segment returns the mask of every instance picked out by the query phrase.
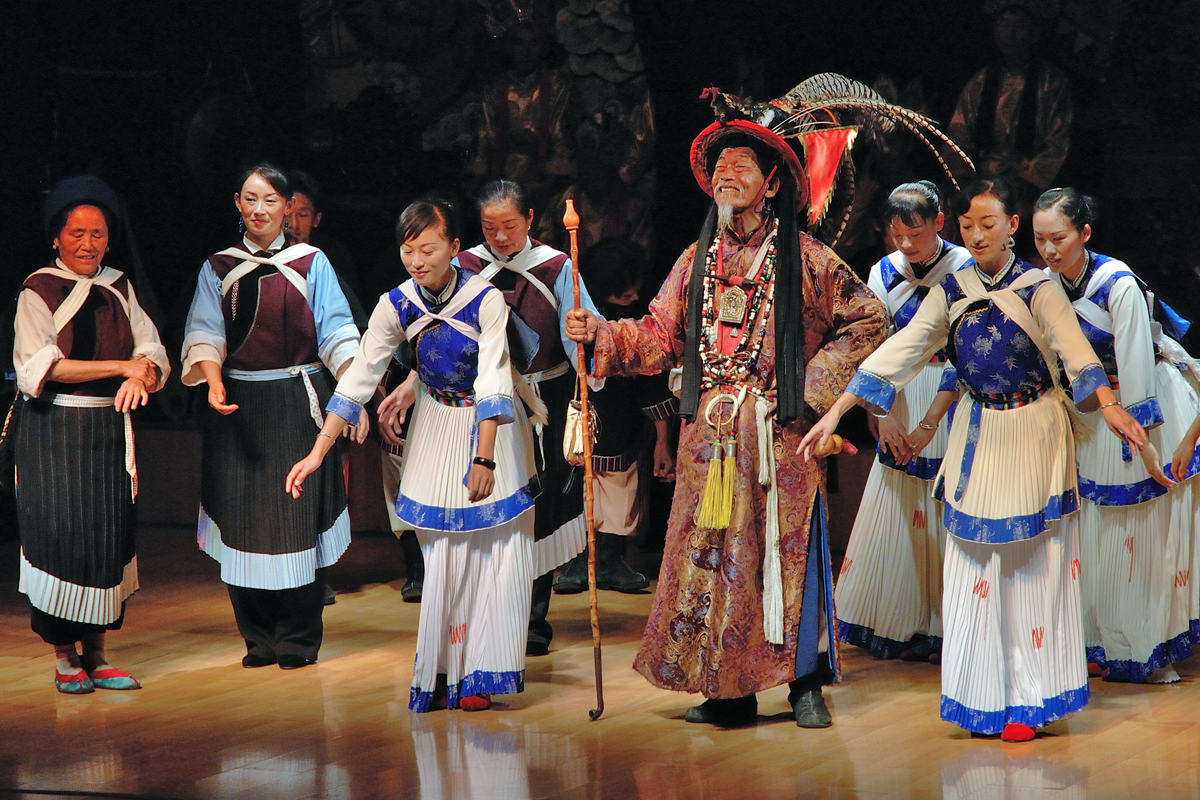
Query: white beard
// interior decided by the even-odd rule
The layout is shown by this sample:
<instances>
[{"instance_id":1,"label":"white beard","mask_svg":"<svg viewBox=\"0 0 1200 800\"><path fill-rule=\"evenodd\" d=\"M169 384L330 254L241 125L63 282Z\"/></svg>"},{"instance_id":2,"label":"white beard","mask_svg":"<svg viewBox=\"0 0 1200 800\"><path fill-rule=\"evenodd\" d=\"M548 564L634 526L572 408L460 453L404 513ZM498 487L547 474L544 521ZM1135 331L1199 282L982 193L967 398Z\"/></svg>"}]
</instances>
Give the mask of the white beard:
<instances>
[{"instance_id":1,"label":"white beard","mask_svg":"<svg viewBox=\"0 0 1200 800\"><path fill-rule=\"evenodd\" d=\"M717 232L719 233L730 228L734 214L734 210L732 204L717 202Z\"/></svg>"}]
</instances>

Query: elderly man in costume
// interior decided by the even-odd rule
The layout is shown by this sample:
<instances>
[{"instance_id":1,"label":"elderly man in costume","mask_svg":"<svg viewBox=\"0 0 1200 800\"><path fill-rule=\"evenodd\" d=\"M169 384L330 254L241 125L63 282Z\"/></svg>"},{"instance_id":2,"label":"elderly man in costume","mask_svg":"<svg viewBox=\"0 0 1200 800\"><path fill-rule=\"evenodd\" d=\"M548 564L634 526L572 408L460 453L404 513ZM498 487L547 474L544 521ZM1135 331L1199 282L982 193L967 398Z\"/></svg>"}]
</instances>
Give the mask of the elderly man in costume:
<instances>
[{"instance_id":1,"label":"elderly man in costume","mask_svg":"<svg viewBox=\"0 0 1200 800\"><path fill-rule=\"evenodd\" d=\"M659 688L702 693L708 700L686 712L686 721L734 724L752 721L757 715L756 693L788 682L796 723L803 727L826 727L832 723L820 687L838 679L830 564L824 510L825 463L804 463L795 450L813 415L829 407L861 361L886 337L887 324L883 306L827 246L799 230L800 214L809 200L809 181L793 149L773 129L743 119L721 120L703 131L692 146L692 168L702 188L715 199L698 241L681 255L644 319L600 322L583 310L569 312L568 336L593 344L593 376L646 373L682 366L681 415L687 420L681 432L677 465L677 487L657 592L634 667Z\"/></svg>"}]
</instances>

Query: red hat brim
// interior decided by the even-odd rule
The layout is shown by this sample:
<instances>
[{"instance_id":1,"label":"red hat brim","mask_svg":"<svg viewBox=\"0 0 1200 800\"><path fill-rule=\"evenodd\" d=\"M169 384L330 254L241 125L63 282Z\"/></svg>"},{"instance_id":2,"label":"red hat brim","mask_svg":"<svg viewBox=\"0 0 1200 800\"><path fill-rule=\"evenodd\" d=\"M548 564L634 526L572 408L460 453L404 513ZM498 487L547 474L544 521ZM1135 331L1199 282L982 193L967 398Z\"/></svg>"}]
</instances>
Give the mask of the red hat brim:
<instances>
[{"instance_id":1,"label":"red hat brim","mask_svg":"<svg viewBox=\"0 0 1200 800\"><path fill-rule=\"evenodd\" d=\"M692 170L699 185L708 195L712 196L711 176L708 171L707 158L712 149L723 137L739 133L754 137L778 152L792 176L796 189L797 209L803 209L808 202L809 192L807 176L796 153L782 137L765 127L746 120L731 120L724 122L718 121L707 127L697 136L692 145L690 155Z\"/></svg>"}]
</instances>

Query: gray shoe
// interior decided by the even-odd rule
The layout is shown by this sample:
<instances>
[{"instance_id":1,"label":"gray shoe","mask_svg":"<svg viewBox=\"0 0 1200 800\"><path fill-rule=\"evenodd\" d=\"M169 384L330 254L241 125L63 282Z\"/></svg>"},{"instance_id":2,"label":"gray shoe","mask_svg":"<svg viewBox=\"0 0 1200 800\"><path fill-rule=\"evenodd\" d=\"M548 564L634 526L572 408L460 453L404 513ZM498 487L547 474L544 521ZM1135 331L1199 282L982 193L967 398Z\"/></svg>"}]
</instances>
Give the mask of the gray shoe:
<instances>
[{"instance_id":1,"label":"gray shoe","mask_svg":"<svg viewBox=\"0 0 1200 800\"><path fill-rule=\"evenodd\" d=\"M819 687L801 690L789 696L789 700L792 706L796 723L799 727L808 728L826 728L832 726L832 718Z\"/></svg>"},{"instance_id":2,"label":"gray shoe","mask_svg":"<svg viewBox=\"0 0 1200 800\"><path fill-rule=\"evenodd\" d=\"M561 574L554 579L553 590L556 594L577 594L588 590L587 555L586 551L571 560Z\"/></svg>"}]
</instances>

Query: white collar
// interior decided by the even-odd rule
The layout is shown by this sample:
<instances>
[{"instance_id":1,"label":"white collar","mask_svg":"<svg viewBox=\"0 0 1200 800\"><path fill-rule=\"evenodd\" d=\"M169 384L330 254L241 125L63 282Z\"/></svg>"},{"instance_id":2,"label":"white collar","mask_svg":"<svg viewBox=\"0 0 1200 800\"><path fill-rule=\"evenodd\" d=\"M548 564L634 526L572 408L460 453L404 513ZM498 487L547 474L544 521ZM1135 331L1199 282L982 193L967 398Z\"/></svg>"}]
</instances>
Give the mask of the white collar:
<instances>
[{"instance_id":1,"label":"white collar","mask_svg":"<svg viewBox=\"0 0 1200 800\"><path fill-rule=\"evenodd\" d=\"M100 275L105 268L102 264L98 265L95 271L89 275L82 275L70 269L60 258L56 258L56 265L60 268L76 276L78 280L94 279Z\"/></svg>"},{"instance_id":2,"label":"white collar","mask_svg":"<svg viewBox=\"0 0 1200 800\"><path fill-rule=\"evenodd\" d=\"M502 264L510 262L522 255L532 250L532 238L527 235L525 244L522 249L508 257L501 257L494 253L489 246L487 246L489 251L493 256L496 261Z\"/></svg>"},{"instance_id":3,"label":"white collar","mask_svg":"<svg viewBox=\"0 0 1200 800\"><path fill-rule=\"evenodd\" d=\"M252 254L257 253L264 249L268 252L272 253L281 250L285 243L285 236L282 231L267 248L261 248L256 244L243 235L243 246Z\"/></svg>"},{"instance_id":4,"label":"white collar","mask_svg":"<svg viewBox=\"0 0 1200 800\"><path fill-rule=\"evenodd\" d=\"M422 297L428 304L435 305L444 305L453 295L458 288L459 280L459 271L452 267L450 278L444 288L436 295L424 287L415 284Z\"/></svg>"}]
</instances>

